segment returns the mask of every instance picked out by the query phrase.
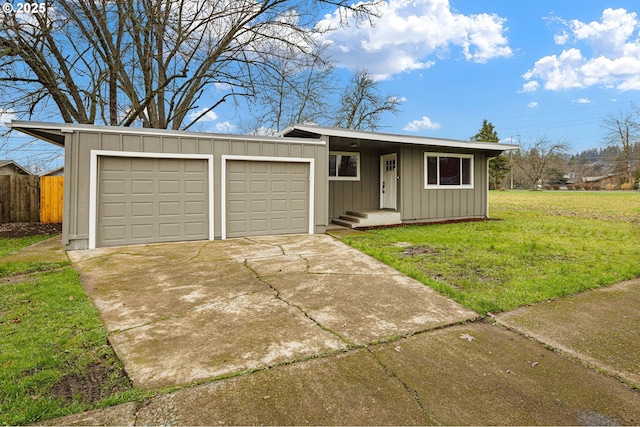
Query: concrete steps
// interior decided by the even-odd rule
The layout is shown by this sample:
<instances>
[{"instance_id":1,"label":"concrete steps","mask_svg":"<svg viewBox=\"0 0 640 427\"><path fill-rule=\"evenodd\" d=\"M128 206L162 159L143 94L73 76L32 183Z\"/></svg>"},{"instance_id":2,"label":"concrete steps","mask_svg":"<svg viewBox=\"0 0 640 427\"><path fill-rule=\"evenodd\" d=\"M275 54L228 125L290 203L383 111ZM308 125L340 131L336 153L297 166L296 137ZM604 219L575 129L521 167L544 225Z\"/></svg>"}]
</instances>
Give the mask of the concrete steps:
<instances>
[{"instance_id":1,"label":"concrete steps","mask_svg":"<svg viewBox=\"0 0 640 427\"><path fill-rule=\"evenodd\" d=\"M402 224L401 215L399 212L388 210L383 210L367 211L359 210L357 211L348 211L337 219L333 219L332 223L351 228L355 228L376 226Z\"/></svg>"}]
</instances>

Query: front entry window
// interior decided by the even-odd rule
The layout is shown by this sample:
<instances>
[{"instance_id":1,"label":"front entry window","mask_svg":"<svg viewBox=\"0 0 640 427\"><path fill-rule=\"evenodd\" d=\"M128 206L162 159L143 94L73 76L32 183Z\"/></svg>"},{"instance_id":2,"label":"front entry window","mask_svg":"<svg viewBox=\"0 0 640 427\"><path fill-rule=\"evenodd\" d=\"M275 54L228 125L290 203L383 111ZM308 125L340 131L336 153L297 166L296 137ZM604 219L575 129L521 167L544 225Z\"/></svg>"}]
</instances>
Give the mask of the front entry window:
<instances>
[{"instance_id":1,"label":"front entry window","mask_svg":"<svg viewBox=\"0 0 640 427\"><path fill-rule=\"evenodd\" d=\"M329 180L360 180L360 153L344 152L329 152Z\"/></svg>"}]
</instances>

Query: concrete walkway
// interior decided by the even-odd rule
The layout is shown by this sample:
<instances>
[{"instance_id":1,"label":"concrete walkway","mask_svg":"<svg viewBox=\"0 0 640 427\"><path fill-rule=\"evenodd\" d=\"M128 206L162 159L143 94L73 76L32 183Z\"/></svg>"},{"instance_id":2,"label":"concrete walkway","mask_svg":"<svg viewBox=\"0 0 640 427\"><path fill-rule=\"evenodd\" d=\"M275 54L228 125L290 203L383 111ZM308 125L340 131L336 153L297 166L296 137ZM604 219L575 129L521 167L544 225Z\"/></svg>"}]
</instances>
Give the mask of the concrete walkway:
<instances>
[{"instance_id":1,"label":"concrete walkway","mask_svg":"<svg viewBox=\"0 0 640 427\"><path fill-rule=\"evenodd\" d=\"M123 330L112 330L111 337L139 329L138 339L149 342L159 338L145 329L153 324L165 325L181 319L204 320L194 314L212 298L210 294L198 299L203 289L190 286L210 279L210 285L228 289L211 271L184 281L185 290L164 288L176 264L194 262L194 272L218 257L228 264L247 255L244 245L256 245L242 263L249 274L243 279L250 288L221 294L239 299L244 295L261 295L259 307L238 314L256 317L271 338L283 337L269 321L273 314L293 321L290 339L301 337L325 350L312 356L294 345L291 355L269 361L270 366L248 373L202 383L148 399L49 421L49 425L245 425L249 424L344 425L466 425L636 425L640 424L640 396L637 379L640 349L638 340L640 281L634 281L504 313L495 319L458 322L475 316L450 301L439 306L440 296L418 292L412 281L383 265L367 271L370 259L323 235L320 247L305 241L276 243L259 239L237 240L238 247L217 251L214 243L179 254L168 245L154 245L155 254L143 253L146 247L126 248L129 259L115 249L71 253L71 258L82 273L88 291L102 312L106 324L122 325ZM157 302L137 299L135 290L156 283L156 292L180 301L176 317L161 318L149 307ZM110 293L116 292L128 306L126 316L107 311ZM336 270L341 263L364 281L351 287ZM448 306L455 315L437 317L429 309ZM126 274L110 274L102 280L98 278L120 264L126 264ZM222 325L211 321L187 332L192 334ZM326 264L319 255L328 246L337 253ZM265 304L264 286L269 287L277 308ZM184 352L181 362L195 355L190 349L177 349ZM145 270L157 276L139 284ZM256 336L257 348L264 351L266 340ZM387 288L401 289L402 299ZM336 310L344 299L347 312ZM101 288L112 282L110 291Z\"/></svg>"}]
</instances>

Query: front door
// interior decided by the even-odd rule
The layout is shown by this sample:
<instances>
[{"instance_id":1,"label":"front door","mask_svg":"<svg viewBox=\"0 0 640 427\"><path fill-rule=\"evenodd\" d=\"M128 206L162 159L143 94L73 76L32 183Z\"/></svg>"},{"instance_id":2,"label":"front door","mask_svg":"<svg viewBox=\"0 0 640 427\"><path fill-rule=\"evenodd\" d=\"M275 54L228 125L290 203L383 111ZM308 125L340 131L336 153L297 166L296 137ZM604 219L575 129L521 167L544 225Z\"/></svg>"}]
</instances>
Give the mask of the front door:
<instances>
[{"instance_id":1,"label":"front door","mask_svg":"<svg viewBox=\"0 0 640 427\"><path fill-rule=\"evenodd\" d=\"M397 153L392 154L384 155L380 157L380 179L381 183L380 204L380 209L390 209L397 210Z\"/></svg>"}]
</instances>

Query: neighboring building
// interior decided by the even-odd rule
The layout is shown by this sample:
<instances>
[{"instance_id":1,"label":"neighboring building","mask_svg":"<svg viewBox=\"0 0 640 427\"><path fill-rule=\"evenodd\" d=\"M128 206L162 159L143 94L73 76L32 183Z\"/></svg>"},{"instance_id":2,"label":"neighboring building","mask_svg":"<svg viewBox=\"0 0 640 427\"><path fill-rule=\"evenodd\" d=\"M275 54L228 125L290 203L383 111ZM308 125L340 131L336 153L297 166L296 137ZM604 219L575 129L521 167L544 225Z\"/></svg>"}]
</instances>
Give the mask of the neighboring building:
<instances>
[{"instance_id":1,"label":"neighboring building","mask_svg":"<svg viewBox=\"0 0 640 427\"><path fill-rule=\"evenodd\" d=\"M41 175L42 176L64 176L64 166L62 166L57 168L56 168L49 171Z\"/></svg>"},{"instance_id":2,"label":"neighboring building","mask_svg":"<svg viewBox=\"0 0 640 427\"><path fill-rule=\"evenodd\" d=\"M616 186L621 184L624 180L625 173L620 172L618 173L613 173L605 175L589 177L583 177L583 181L586 187L590 189L606 189L607 185L612 185Z\"/></svg>"},{"instance_id":3,"label":"neighboring building","mask_svg":"<svg viewBox=\"0 0 640 427\"><path fill-rule=\"evenodd\" d=\"M14 161L12 160L0 160L0 175L31 175L31 173L27 170Z\"/></svg>"},{"instance_id":4,"label":"neighboring building","mask_svg":"<svg viewBox=\"0 0 640 427\"><path fill-rule=\"evenodd\" d=\"M276 137L229 135L164 130L12 121L12 128L65 148L65 186L63 240L69 250L119 245L295 233L323 233L330 222L344 216L354 223L353 216L372 211L395 214L388 222L424 222L488 217L488 160L514 145L450 140L301 125L293 126Z\"/></svg>"}]
</instances>

